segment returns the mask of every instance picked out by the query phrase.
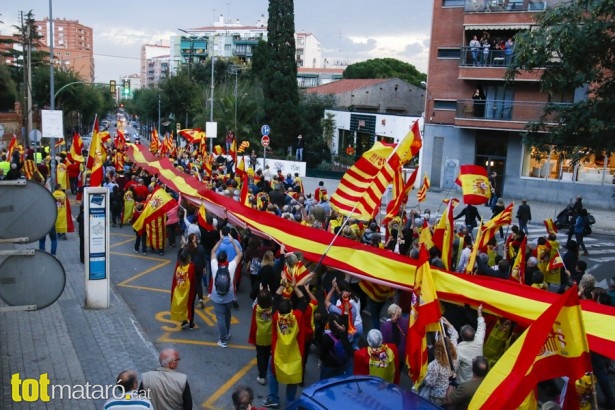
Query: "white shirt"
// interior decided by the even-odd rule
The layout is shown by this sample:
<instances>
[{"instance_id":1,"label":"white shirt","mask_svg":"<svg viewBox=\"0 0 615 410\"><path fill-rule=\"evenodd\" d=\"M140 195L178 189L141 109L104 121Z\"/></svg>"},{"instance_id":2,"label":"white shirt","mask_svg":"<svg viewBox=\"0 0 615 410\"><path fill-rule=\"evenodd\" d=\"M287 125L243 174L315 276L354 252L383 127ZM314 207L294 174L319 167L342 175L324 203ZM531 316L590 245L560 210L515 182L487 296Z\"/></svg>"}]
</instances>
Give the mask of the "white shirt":
<instances>
[{"instance_id":1,"label":"white shirt","mask_svg":"<svg viewBox=\"0 0 615 410\"><path fill-rule=\"evenodd\" d=\"M154 408L152 404L149 399L145 398L140 398L138 391L132 391L129 399L124 398L118 399L112 397L107 400L103 408L105 410L153 410Z\"/></svg>"},{"instance_id":2,"label":"white shirt","mask_svg":"<svg viewBox=\"0 0 615 410\"><path fill-rule=\"evenodd\" d=\"M460 256L459 261L457 265L457 272L465 272L467 265L469 261L472 250L472 248L467 247L465 248L464 248Z\"/></svg>"},{"instance_id":3,"label":"white shirt","mask_svg":"<svg viewBox=\"0 0 615 410\"><path fill-rule=\"evenodd\" d=\"M472 378L472 362L475 357L483 355L483 350L486 328L484 317L478 317L477 326L474 339L473 341L462 341L457 346L457 352L459 363L459 367L457 373L458 382L461 383L468 381Z\"/></svg>"}]
</instances>

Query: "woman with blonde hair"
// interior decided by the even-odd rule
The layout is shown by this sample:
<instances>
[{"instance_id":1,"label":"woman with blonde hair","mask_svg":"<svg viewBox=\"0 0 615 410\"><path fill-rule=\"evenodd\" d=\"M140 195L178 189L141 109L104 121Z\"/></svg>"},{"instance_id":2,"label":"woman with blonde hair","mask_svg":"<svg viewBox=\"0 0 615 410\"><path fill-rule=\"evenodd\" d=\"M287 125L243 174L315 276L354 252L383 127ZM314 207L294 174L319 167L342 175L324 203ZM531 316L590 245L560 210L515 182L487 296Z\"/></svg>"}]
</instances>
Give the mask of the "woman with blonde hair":
<instances>
[{"instance_id":1,"label":"woman with blonde hair","mask_svg":"<svg viewBox=\"0 0 615 410\"><path fill-rule=\"evenodd\" d=\"M458 336L457 331L446 321L450 337L442 337L442 333L438 332L434 344L434 360L429 363L427 374L423 382L424 387L430 388L429 400L435 404L439 405L443 405L446 398L446 394L449 384L449 378L455 377L455 371L458 367L458 361L457 352L454 344L451 339L457 340Z\"/></svg>"},{"instance_id":2,"label":"woman with blonde hair","mask_svg":"<svg viewBox=\"0 0 615 410\"><path fill-rule=\"evenodd\" d=\"M260 268L257 275L250 294L250 298L254 300L258 294L261 284L264 288L275 291L279 287L280 281L280 274L274 270L275 257L271 250L266 250L261 260Z\"/></svg>"}]
</instances>

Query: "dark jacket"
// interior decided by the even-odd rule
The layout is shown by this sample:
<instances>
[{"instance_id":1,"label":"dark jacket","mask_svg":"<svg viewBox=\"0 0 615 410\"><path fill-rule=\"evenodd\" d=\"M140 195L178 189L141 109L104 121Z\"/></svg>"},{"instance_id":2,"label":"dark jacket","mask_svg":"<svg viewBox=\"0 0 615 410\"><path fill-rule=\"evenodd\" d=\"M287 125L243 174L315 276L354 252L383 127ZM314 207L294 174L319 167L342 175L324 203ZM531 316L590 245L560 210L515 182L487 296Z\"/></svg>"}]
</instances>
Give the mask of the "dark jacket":
<instances>
[{"instance_id":1,"label":"dark jacket","mask_svg":"<svg viewBox=\"0 0 615 410\"><path fill-rule=\"evenodd\" d=\"M480 216L476 207L470 204L469 204L454 218L455 220L465 216L465 224L474 228L478 226L477 219L480 219Z\"/></svg>"},{"instance_id":2,"label":"dark jacket","mask_svg":"<svg viewBox=\"0 0 615 410\"><path fill-rule=\"evenodd\" d=\"M517 217L519 220L524 222L531 221L532 217L531 218L531 213L530 206L526 204L523 204L519 206L517 213Z\"/></svg>"}]
</instances>

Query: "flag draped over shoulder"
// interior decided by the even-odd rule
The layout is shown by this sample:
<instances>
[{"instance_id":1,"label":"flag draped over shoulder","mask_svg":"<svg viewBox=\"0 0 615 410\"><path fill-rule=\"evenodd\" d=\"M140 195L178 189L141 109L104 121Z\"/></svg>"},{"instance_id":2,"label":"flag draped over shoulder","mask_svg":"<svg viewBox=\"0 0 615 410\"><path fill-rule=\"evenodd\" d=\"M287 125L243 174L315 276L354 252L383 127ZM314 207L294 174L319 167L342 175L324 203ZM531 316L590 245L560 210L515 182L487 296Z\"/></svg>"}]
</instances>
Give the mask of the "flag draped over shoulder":
<instances>
[{"instance_id":1,"label":"flag draped over shoulder","mask_svg":"<svg viewBox=\"0 0 615 410\"><path fill-rule=\"evenodd\" d=\"M133 229L139 233L147 223L156 218L163 215L168 211L178 205L177 203L164 189L158 188L151 196L147 202L142 213L133 225Z\"/></svg>"},{"instance_id":2,"label":"flag draped over shoulder","mask_svg":"<svg viewBox=\"0 0 615 410\"><path fill-rule=\"evenodd\" d=\"M535 321L526 330L504 354L489 372L474 395L468 409L478 409L517 408L540 381L565 376L573 380L579 379L591 369L588 345L583 324L576 286L574 286L560 297ZM570 404L566 402L564 408L570 408Z\"/></svg>"},{"instance_id":3,"label":"flag draped over shoulder","mask_svg":"<svg viewBox=\"0 0 615 410\"><path fill-rule=\"evenodd\" d=\"M407 334L407 347L406 360L412 380L415 386L421 383L427 373L428 359L428 354L426 340L426 331L436 331L438 323L441 317L440 306L437 297L429 263L429 255L424 245L421 245L419 255L419 265L416 271L409 324L409 328Z\"/></svg>"},{"instance_id":4,"label":"flag draped over shoulder","mask_svg":"<svg viewBox=\"0 0 615 410\"><path fill-rule=\"evenodd\" d=\"M426 198L426 194L430 187L430 181L427 175L428 174L425 174L423 179L423 183L421 187L417 193L417 198L418 202L424 202Z\"/></svg>"},{"instance_id":5,"label":"flag draped over shoulder","mask_svg":"<svg viewBox=\"0 0 615 410\"><path fill-rule=\"evenodd\" d=\"M386 174L382 172L385 168L387 161L394 149L393 145L377 141L372 148L363 154L361 158L345 173L337 189L331 197L330 202L331 206L343 215L349 216L353 215L359 219L368 220L374 216L380 204L382 195L392 179L392 170Z\"/></svg>"},{"instance_id":6,"label":"flag draped over shoulder","mask_svg":"<svg viewBox=\"0 0 615 410\"><path fill-rule=\"evenodd\" d=\"M465 204L480 205L486 203L491 196L490 186L486 169L483 167L475 165L461 165L459 175L456 181L457 185L461 186L463 194L463 199Z\"/></svg>"},{"instance_id":7,"label":"flag draped over shoulder","mask_svg":"<svg viewBox=\"0 0 615 410\"><path fill-rule=\"evenodd\" d=\"M106 152L101 139L99 131L98 119L96 117L88 156L87 167L91 172L90 177L90 187L97 187L102 186L102 184L104 177L103 165L106 159Z\"/></svg>"},{"instance_id":8,"label":"flag draped over shoulder","mask_svg":"<svg viewBox=\"0 0 615 410\"><path fill-rule=\"evenodd\" d=\"M393 199L387 205L387 213L382 222L382 225L387 225L390 220L399 215L401 208L408 202L408 196L414 185L418 174L418 169L417 167L404 184L403 178L403 172L397 172L393 181Z\"/></svg>"},{"instance_id":9,"label":"flag draped over shoulder","mask_svg":"<svg viewBox=\"0 0 615 410\"><path fill-rule=\"evenodd\" d=\"M480 234L481 239L478 245L479 249L486 247L489 241L494 237L496 232L500 229L500 227L506 226L511 224L512 220L512 213L514 206L514 202L508 206L500 213L488 221L483 225L481 235Z\"/></svg>"}]
</instances>

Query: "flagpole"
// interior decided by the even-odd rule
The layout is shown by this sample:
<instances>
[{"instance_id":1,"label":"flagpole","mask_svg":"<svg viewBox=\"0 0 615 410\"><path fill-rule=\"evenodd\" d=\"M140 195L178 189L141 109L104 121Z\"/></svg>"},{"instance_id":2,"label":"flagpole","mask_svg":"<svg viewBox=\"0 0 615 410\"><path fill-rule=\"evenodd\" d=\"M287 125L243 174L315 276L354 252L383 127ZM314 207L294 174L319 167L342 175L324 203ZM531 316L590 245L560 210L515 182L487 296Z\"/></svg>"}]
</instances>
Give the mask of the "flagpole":
<instances>
[{"instance_id":1,"label":"flagpole","mask_svg":"<svg viewBox=\"0 0 615 410\"><path fill-rule=\"evenodd\" d=\"M446 353L446 357L449 367L454 374L455 370L452 361L452 357L451 353L448 348L446 341L446 334L443 322L442 316L439 322L441 330L443 336L443 340L444 348Z\"/></svg>"}]
</instances>

